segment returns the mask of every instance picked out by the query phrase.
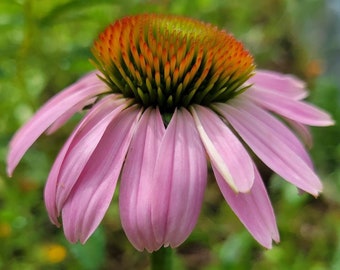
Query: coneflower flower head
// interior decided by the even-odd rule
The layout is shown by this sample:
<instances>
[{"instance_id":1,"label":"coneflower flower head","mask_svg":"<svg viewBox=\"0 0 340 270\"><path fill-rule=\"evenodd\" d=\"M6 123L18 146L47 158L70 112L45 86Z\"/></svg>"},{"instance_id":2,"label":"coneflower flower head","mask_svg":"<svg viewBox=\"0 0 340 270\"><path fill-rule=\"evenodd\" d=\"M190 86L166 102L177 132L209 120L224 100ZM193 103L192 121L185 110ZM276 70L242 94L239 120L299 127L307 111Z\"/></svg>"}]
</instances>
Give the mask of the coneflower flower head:
<instances>
[{"instance_id":1,"label":"coneflower flower head","mask_svg":"<svg viewBox=\"0 0 340 270\"><path fill-rule=\"evenodd\" d=\"M115 93L121 93L125 97L132 98L144 107L159 107L162 113L173 113L176 108L184 107L188 108L191 104L200 104L206 106L214 102L224 102L245 90L247 87L243 85L251 76L254 69L253 58L244 48L242 44L231 35L211 25L198 21L182 17L151 15L136 16L124 18L111 25L102 33L94 44L93 53L97 61L97 67L104 75L103 79Z\"/></svg>"},{"instance_id":2,"label":"coneflower flower head","mask_svg":"<svg viewBox=\"0 0 340 270\"><path fill-rule=\"evenodd\" d=\"M228 204L257 241L267 248L272 247L272 241L280 241L273 210L261 177L244 144L272 170L300 189L317 196L322 189L322 185L314 170L309 156L304 146L289 126L307 143L311 143L307 125L324 126L334 124L327 113L303 101L307 94L304 83L293 76L255 69L253 58L243 45L230 34L211 25L195 20L171 15L137 15L118 20L103 31L93 45L93 62L97 69L64 90L49 101L17 132L11 142L8 157L8 172L10 176L26 151L44 131L50 134L56 130L78 111L87 110L87 114L74 130L62 148L50 172L45 189L45 202L51 221L59 227L61 218L65 234L69 241L84 243L98 226L110 204L119 178L120 182L119 203L122 226L131 243L139 250L155 251L163 246L177 247L189 236L195 225L200 211L207 179L207 156L221 192Z\"/></svg>"}]
</instances>

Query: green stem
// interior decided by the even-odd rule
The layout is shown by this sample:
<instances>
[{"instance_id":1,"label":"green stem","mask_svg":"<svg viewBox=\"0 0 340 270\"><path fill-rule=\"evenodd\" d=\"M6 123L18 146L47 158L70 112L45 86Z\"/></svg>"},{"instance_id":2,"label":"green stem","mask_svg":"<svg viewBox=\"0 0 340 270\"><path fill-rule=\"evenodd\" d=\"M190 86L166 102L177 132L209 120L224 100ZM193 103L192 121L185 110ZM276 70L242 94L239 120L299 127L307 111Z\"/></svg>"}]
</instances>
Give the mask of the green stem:
<instances>
[{"instance_id":1,"label":"green stem","mask_svg":"<svg viewBox=\"0 0 340 270\"><path fill-rule=\"evenodd\" d=\"M162 248L155 252L151 253L151 270L172 270L172 260L173 252L172 248L166 248L162 247Z\"/></svg>"}]
</instances>

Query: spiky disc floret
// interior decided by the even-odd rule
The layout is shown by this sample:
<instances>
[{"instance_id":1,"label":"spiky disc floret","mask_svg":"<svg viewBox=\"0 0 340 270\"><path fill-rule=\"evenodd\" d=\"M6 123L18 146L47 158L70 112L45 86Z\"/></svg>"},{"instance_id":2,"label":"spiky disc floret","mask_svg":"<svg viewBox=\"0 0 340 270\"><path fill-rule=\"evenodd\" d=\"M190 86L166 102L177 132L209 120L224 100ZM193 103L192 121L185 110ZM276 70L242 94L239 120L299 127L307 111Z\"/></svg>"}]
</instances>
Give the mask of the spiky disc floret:
<instances>
[{"instance_id":1,"label":"spiky disc floret","mask_svg":"<svg viewBox=\"0 0 340 270\"><path fill-rule=\"evenodd\" d=\"M249 52L244 49L243 45L230 34L211 25L195 20L176 16L156 15L139 15L124 18L115 22L102 32L93 47L93 53L96 59L96 66L104 75L103 79L115 93L121 93L126 97L133 98L144 107L157 106L164 112L172 112L176 107L187 106L194 104L208 105L213 102L224 102L247 89L244 84L251 75L254 69L253 59Z\"/></svg>"}]
</instances>

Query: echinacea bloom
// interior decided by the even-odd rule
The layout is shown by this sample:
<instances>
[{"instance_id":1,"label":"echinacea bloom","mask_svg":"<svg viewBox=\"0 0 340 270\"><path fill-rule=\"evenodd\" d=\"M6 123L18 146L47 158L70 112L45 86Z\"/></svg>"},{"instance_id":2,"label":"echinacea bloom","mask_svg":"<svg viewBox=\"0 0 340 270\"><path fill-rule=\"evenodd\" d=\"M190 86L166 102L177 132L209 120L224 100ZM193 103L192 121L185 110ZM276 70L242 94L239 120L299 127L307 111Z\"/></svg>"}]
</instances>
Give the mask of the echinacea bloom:
<instances>
[{"instance_id":1,"label":"echinacea bloom","mask_svg":"<svg viewBox=\"0 0 340 270\"><path fill-rule=\"evenodd\" d=\"M139 250L154 251L164 246L178 247L189 235L195 226L201 207L207 179L207 157L210 163L218 185L226 201L255 239L265 247L271 248L273 240L279 242L279 236L272 207L259 172L245 147L249 149L271 169L301 190L316 196L322 191L322 185L313 168L311 160L304 146L295 133L308 142L311 138L307 126L327 126L334 123L328 114L303 100L307 95L304 82L292 76L256 69L251 55L232 35L213 26L191 19L175 16L151 15L137 15L118 20L101 33L93 48L96 69L52 98L16 134L10 144L8 159L8 174L11 174L26 151L43 132L53 133L78 111L87 110L86 114L63 146L49 174L45 190L46 207L51 221L58 226L62 224L67 239L72 242L85 242L99 225L108 208L120 177L119 204L122 226L130 242Z\"/></svg>"}]
</instances>

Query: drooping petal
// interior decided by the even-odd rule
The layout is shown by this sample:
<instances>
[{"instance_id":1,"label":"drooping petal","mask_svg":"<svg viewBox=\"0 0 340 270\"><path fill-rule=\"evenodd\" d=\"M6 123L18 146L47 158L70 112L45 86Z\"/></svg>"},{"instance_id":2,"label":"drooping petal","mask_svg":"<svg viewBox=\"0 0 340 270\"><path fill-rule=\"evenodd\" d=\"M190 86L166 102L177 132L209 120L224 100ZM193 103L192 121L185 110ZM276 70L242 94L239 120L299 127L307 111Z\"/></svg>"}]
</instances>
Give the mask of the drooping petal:
<instances>
[{"instance_id":1,"label":"drooping petal","mask_svg":"<svg viewBox=\"0 0 340 270\"><path fill-rule=\"evenodd\" d=\"M93 99L84 100L84 101L79 103L72 107L68 110L63 113L63 115L62 115L51 124L45 132L45 134L50 135L56 131L62 126L76 113L84 109L84 107L85 107L91 104L94 104L96 100L96 98L91 98Z\"/></svg>"},{"instance_id":2,"label":"drooping petal","mask_svg":"<svg viewBox=\"0 0 340 270\"><path fill-rule=\"evenodd\" d=\"M262 108L257 106L250 102L245 99L239 99L231 102L229 106L235 106L236 109L240 107L246 110L254 116L260 122L264 125L270 128L271 133L264 133L263 135L270 144L273 136L281 141L298 156L302 158L305 163L313 170L313 164L311 160L309 155L303 145L293 132L285 125L276 118ZM227 114L228 107L221 103L216 105L216 107L223 116L227 119L231 116Z\"/></svg>"},{"instance_id":3,"label":"drooping petal","mask_svg":"<svg viewBox=\"0 0 340 270\"><path fill-rule=\"evenodd\" d=\"M106 128L112 120L125 106L121 104L127 101L125 99L117 100L111 95L109 95L97 103L87 114L74 130L62 148L55 161L49 174L45 189L45 202L48 213L52 223L59 225L58 219L63 202L68 195L79 176L81 171L101 138ZM79 148L82 154L83 155L79 155ZM59 197L57 200L57 195L59 192ZM59 201L58 206L57 205L57 201ZM64 173L60 172L64 170ZM67 172L65 175L65 169Z\"/></svg>"},{"instance_id":4,"label":"drooping petal","mask_svg":"<svg viewBox=\"0 0 340 270\"><path fill-rule=\"evenodd\" d=\"M102 100L93 108L85 119L81 122L80 127L74 135L72 135L72 142L71 142L60 166L58 176L58 183L56 191L56 199L57 211L60 212L64 203L84 169L90 158L96 148L109 124L119 116L122 110L126 108L127 102L125 99L117 100L114 97L108 96Z\"/></svg>"},{"instance_id":5,"label":"drooping petal","mask_svg":"<svg viewBox=\"0 0 340 270\"><path fill-rule=\"evenodd\" d=\"M308 126L302 124L298 122L294 121L290 119L284 118L284 119L289 125L299 136L307 147L310 148L311 148L313 144L313 140L312 135Z\"/></svg>"},{"instance_id":6,"label":"drooping petal","mask_svg":"<svg viewBox=\"0 0 340 270\"><path fill-rule=\"evenodd\" d=\"M247 229L260 244L269 249L272 247L272 240L279 243L279 236L274 213L271 203L264 185L260 176L255 166L254 165L255 175L254 183L251 189L248 193L240 193L236 194L224 180L218 171L213 167L217 183L226 201Z\"/></svg>"},{"instance_id":7,"label":"drooping petal","mask_svg":"<svg viewBox=\"0 0 340 270\"><path fill-rule=\"evenodd\" d=\"M322 185L319 179L303 155L302 155L294 142L289 142L290 135L282 129L279 131L284 132L280 137L275 129L277 126L271 126L272 122L268 123L266 121L268 118L253 106L251 106L251 102L242 102L241 99L235 99L230 104L218 105L224 116L243 139L259 158L269 167L285 179L305 191L317 196L322 189Z\"/></svg>"},{"instance_id":8,"label":"drooping petal","mask_svg":"<svg viewBox=\"0 0 340 270\"><path fill-rule=\"evenodd\" d=\"M335 121L333 121L328 113L312 105L302 101L292 99L273 92L258 91L256 94L244 92L243 95L251 99L258 104L263 107L287 118L295 121L304 124L312 126L326 126L333 125Z\"/></svg>"},{"instance_id":9,"label":"drooping petal","mask_svg":"<svg viewBox=\"0 0 340 270\"><path fill-rule=\"evenodd\" d=\"M305 83L299 79L292 75L287 74L283 74L272 71L266 70L256 70L256 73L250 78L248 82L254 85L247 91L250 95L254 95L256 96L258 92L269 92L279 94L295 100L300 100L307 97L308 93L305 88Z\"/></svg>"},{"instance_id":10,"label":"drooping petal","mask_svg":"<svg viewBox=\"0 0 340 270\"><path fill-rule=\"evenodd\" d=\"M161 245L156 240L153 231L153 225L151 221L151 203L159 203L152 197L152 189L155 184L153 174L161 141L165 132L165 129L161 115L158 109L153 109L149 108L143 114L137 128L127 155L121 178L119 198L120 216L123 228L128 238L135 248L141 251L145 248L150 252L159 249Z\"/></svg>"},{"instance_id":11,"label":"drooping petal","mask_svg":"<svg viewBox=\"0 0 340 270\"><path fill-rule=\"evenodd\" d=\"M154 180L155 185L153 189L152 213L151 217L157 242L165 246L177 247L186 239L193 229L197 221L203 199L207 176L207 168L204 148L195 127L194 121L189 112L185 109L179 109L174 113L161 143L158 157L155 165Z\"/></svg>"},{"instance_id":12,"label":"drooping petal","mask_svg":"<svg viewBox=\"0 0 340 270\"><path fill-rule=\"evenodd\" d=\"M107 128L86 166L82 172L62 208L62 218L65 235L70 242L74 242L79 241L83 244L97 227L104 216L111 201L122 166L141 111L134 106L126 109L120 113L118 117L114 119Z\"/></svg>"},{"instance_id":13,"label":"drooping petal","mask_svg":"<svg viewBox=\"0 0 340 270\"><path fill-rule=\"evenodd\" d=\"M50 219L52 223L59 227L60 223L58 219L60 213L57 209L56 200L56 190L57 190L59 170L69 146L72 140L72 135L66 142L61 150L58 155L49 173L49 174L45 187L44 191L44 195L45 205Z\"/></svg>"},{"instance_id":14,"label":"drooping petal","mask_svg":"<svg viewBox=\"0 0 340 270\"><path fill-rule=\"evenodd\" d=\"M97 78L96 74L93 72L79 80L79 81L62 91L51 99L42 107L35 114L23 127L17 131L10 143L10 147L7 159L8 165L7 167L8 175L12 175L13 171L26 151L47 128L62 115L71 108L93 97L94 96L107 91L107 86Z\"/></svg>"},{"instance_id":15,"label":"drooping petal","mask_svg":"<svg viewBox=\"0 0 340 270\"><path fill-rule=\"evenodd\" d=\"M81 110L88 109L89 109L101 98L95 97L94 98L88 99L83 102L78 104L67 111L61 116L47 129L45 133L48 135L50 135L53 133L66 123L70 118L72 116L77 112ZM114 93L110 93L109 96L110 94L111 99L121 99L125 98L122 95Z\"/></svg>"},{"instance_id":16,"label":"drooping petal","mask_svg":"<svg viewBox=\"0 0 340 270\"><path fill-rule=\"evenodd\" d=\"M252 160L240 141L238 139L229 129L224 122L220 119L218 115L209 109L201 106L195 105L191 110L196 123L197 128L208 155L211 161L212 166L218 170L225 180L235 192L248 192L252 186L254 179L254 173Z\"/></svg>"}]
</instances>

